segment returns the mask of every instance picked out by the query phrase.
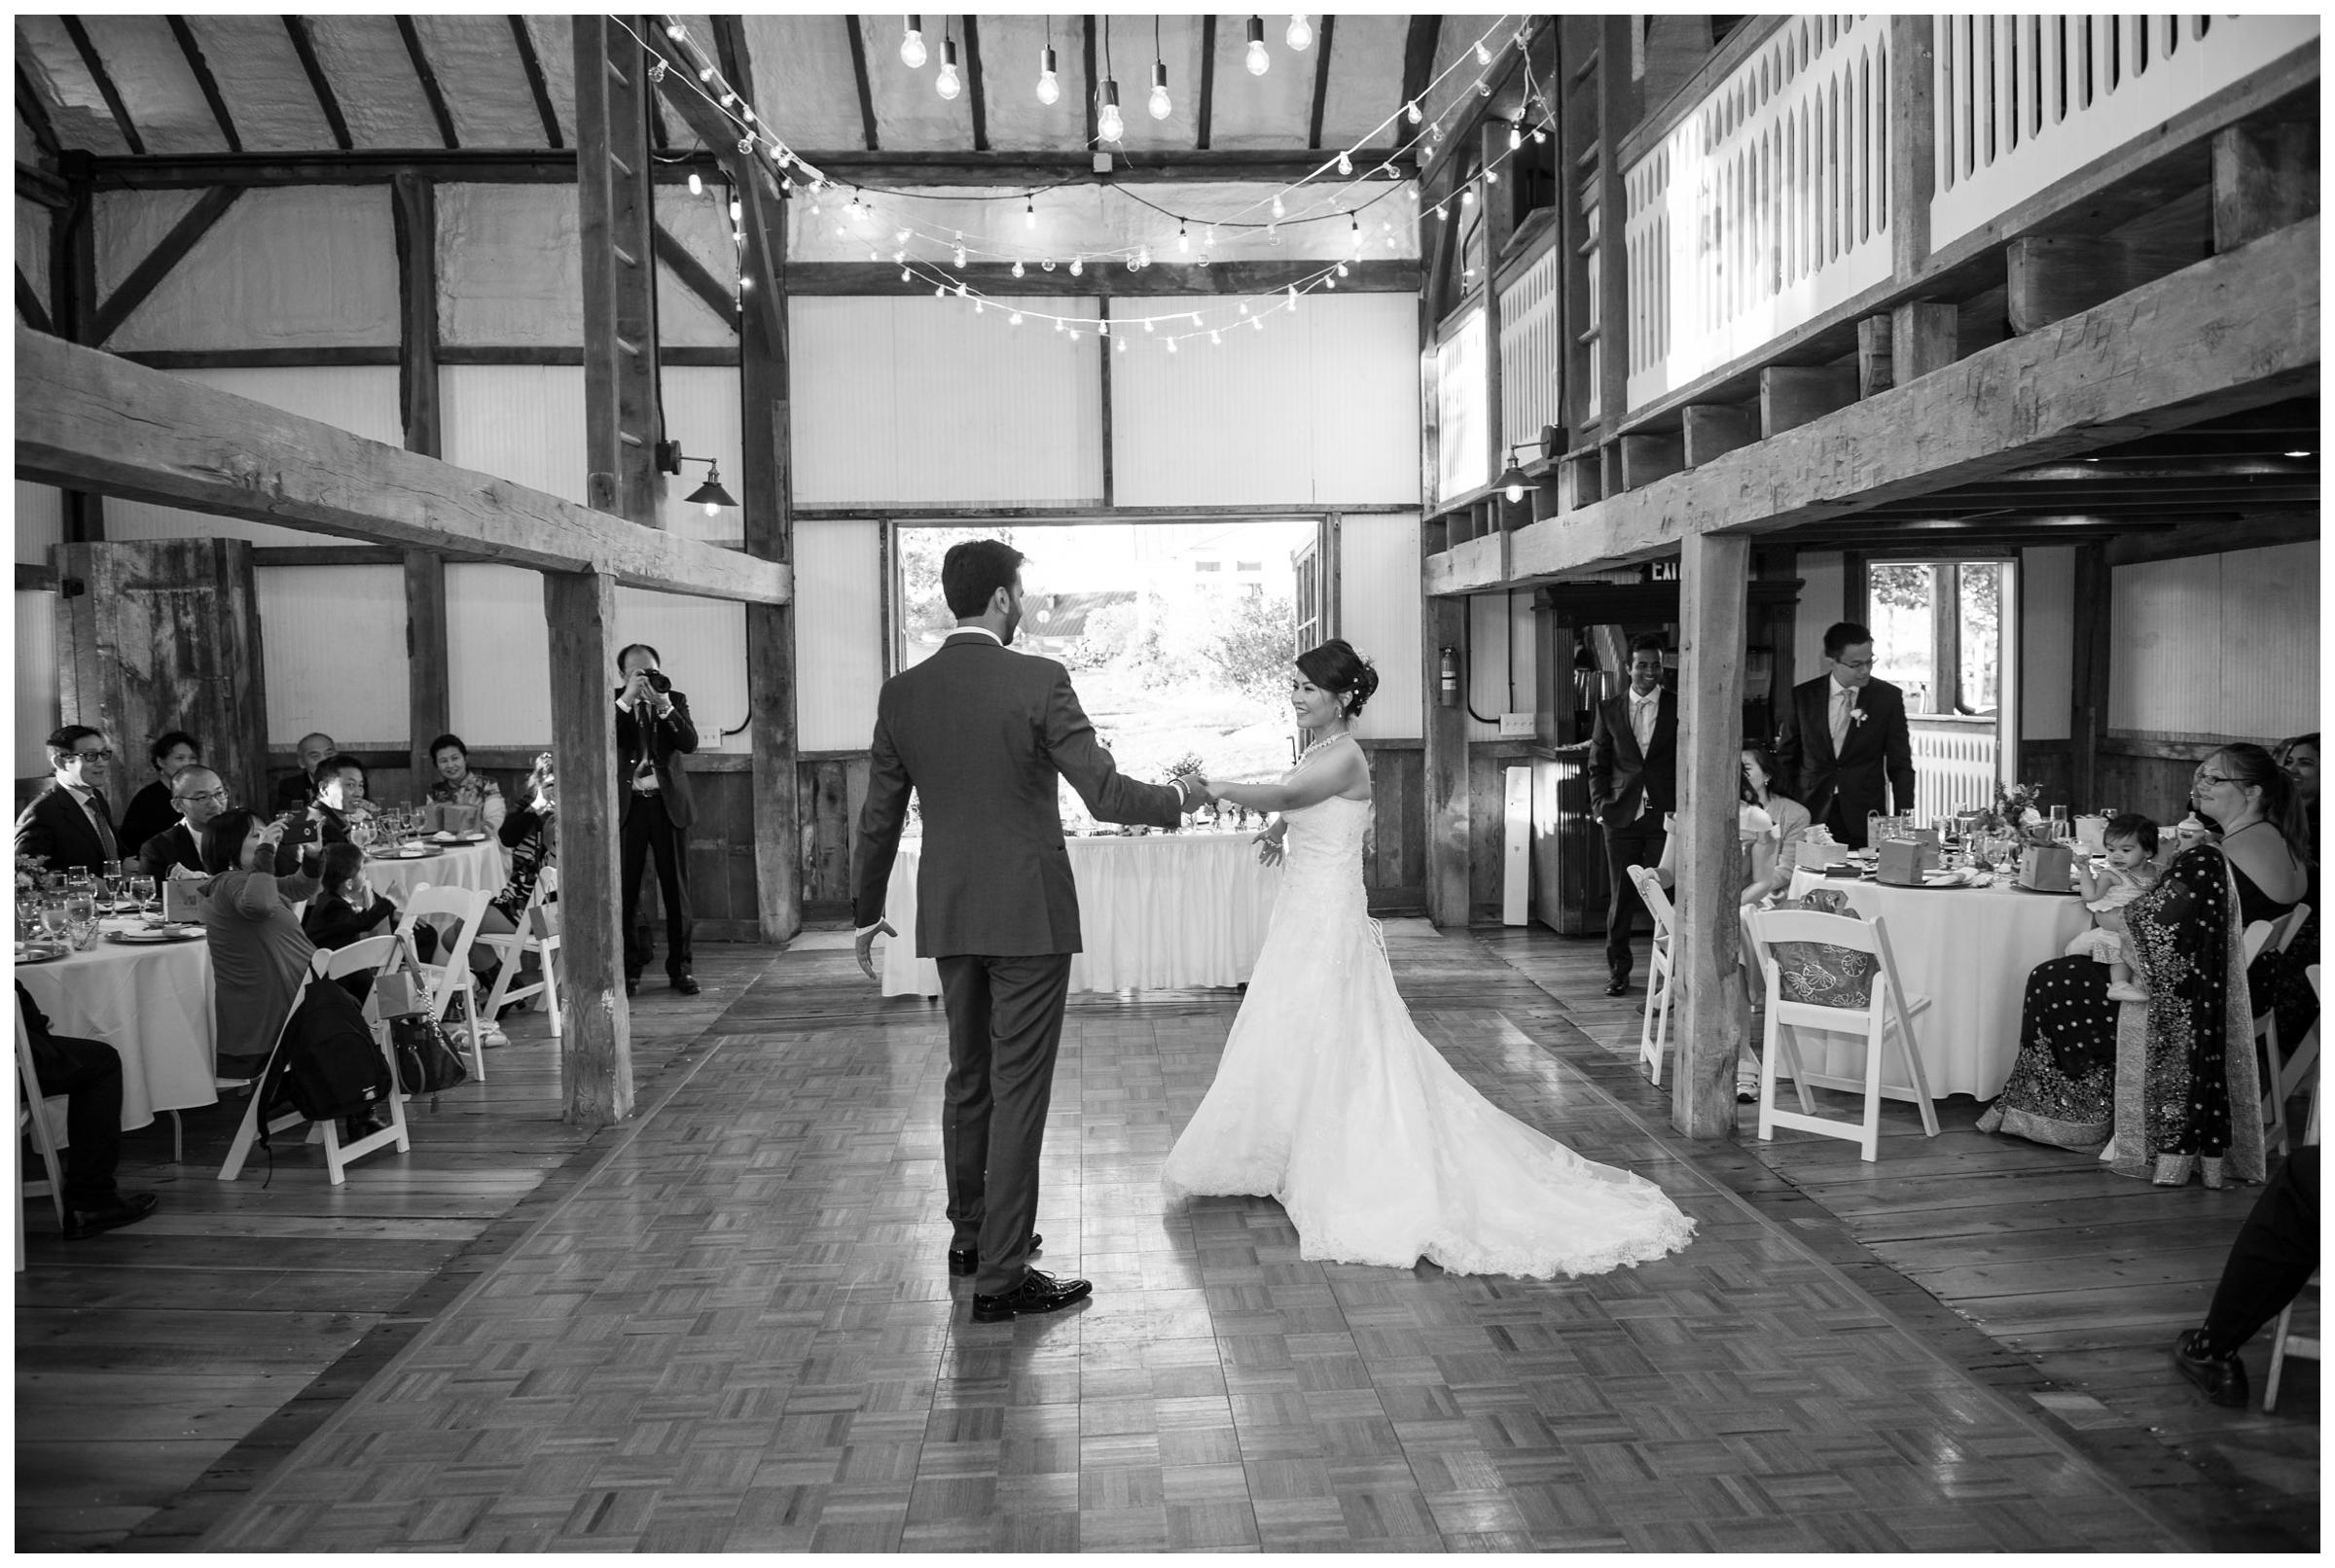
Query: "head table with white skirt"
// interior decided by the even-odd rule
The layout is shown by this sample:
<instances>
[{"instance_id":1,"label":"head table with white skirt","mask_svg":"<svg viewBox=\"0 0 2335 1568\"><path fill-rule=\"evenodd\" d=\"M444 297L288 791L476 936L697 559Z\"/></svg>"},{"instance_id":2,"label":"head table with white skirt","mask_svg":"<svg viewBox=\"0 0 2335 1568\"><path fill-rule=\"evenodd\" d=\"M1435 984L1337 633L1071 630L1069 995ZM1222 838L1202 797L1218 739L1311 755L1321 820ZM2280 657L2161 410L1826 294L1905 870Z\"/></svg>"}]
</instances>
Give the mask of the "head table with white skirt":
<instances>
[{"instance_id":1,"label":"head table with white skirt","mask_svg":"<svg viewBox=\"0 0 2335 1568\"><path fill-rule=\"evenodd\" d=\"M1252 831L1197 831L1133 837L1072 837L1065 841L1077 890L1084 950L1071 963L1069 989L1096 991L1235 985L1248 981L1270 919L1281 873L1259 866ZM884 917L900 935L885 943L881 981L884 995L941 995L938 965L915 951L920 839L903 839L887 885Z\"/></svg>"},{"instance_id":2,"label":"head table with white skirt","mask_svg":"<svg viewBox=\"0 0 2335 1568\"><path fill-rule=\"evenodd\" d=\"M1910 992L1930 997L1930 1006L1913 1018L1930 1092L1937 1097L1964 1093L1988 1100L1999 1093L2017 1055L2022 1005L2028 976L2038 963L2062 956L2068 944L2093 922L2080 897L2019 890L2006 879L1976 888L1910 887L1838 878L1804 871L1794 873L1790 892L1796 900L1816 887L1839 891L1856 916L1883 919L1900 980ZM1843 1087L1861 1087L1863 1042L1854 1036L1802 1029L1797 1032L1812 1082L1839 1079ZM1911 1092L1893 1056L1884 1065L1885 1086Z\"/></svg>"}]
</instances>

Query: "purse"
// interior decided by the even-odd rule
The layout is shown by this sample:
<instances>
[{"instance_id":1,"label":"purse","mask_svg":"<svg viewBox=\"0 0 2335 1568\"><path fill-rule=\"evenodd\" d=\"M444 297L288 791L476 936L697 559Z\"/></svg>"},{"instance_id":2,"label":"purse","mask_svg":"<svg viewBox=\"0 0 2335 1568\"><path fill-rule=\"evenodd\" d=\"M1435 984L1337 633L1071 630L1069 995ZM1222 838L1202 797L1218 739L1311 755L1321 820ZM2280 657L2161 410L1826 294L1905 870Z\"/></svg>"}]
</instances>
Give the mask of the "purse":
<instances>
[{"instance_id":1,"label":"purse","mask_svg":"<svg viewBox=\"0 0 2335 1568\"><path fill-rule=\"evenodd\" d=\"M468 1068L451 1044L443 1025L424 1015L415 1015L390 1019L392 1051L397 1066L398 1087L408 1095L435 1094L468 1081Z\"/></svg>"}]
</instances>

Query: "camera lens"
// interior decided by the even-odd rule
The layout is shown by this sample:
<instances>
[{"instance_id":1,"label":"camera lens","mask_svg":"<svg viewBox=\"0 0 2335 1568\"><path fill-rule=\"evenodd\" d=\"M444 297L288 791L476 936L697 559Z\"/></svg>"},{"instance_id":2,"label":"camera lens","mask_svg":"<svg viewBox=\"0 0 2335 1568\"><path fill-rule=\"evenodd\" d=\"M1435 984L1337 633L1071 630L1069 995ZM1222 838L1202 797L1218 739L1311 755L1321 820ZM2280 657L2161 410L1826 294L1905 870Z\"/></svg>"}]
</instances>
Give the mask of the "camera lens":
<instances>
[{"instance_id":1,"label":"camera lens","mask_svg":"<svg viewBox=\"0 0 2335 1568\"><path fill-rule=\"evenodd\" d=\"M671 689L671 683L668 677L657 671L649 671L646 676L648 685L659 694L668 693Z\"/></svg>"}]
</instances>

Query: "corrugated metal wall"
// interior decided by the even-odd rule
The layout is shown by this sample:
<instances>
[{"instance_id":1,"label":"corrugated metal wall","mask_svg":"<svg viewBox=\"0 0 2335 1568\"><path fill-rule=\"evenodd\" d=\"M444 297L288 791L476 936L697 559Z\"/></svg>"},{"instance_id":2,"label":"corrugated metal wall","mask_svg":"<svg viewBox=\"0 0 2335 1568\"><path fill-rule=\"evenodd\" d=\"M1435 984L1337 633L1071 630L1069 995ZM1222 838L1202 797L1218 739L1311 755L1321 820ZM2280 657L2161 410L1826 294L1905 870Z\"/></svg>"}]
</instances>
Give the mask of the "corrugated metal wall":
<instances>
[{"instance_id":1,"label":"corrugated metal wall","mask_svg":"<svg viewBox=\"0 0 2335 1568\"><path fill-rule=\"evenodd\" d=\"M803 520L796 524L794 547L799 749L805 752L864 749L869 743L883 665L883 632L880 614L883 567L880 525L873 520Z\"/></svg>"},{"instance_id":2,"label":"corrugated metal wall","mask_svg":"<svg viewBox=\"0 0 2335 1568\"><path fill-rule=\"evenodd\" d=\"M580 347L584 335L577 193L573 185L476 185L445 184L436 189L441 332L447 344L466 345ZM714 185L701 197L690 197L678 187L658 188L656 218L725 286L736 283L735 248ZM735 346L735 328L659 265L659 341L668 346Z\"/></svg>"},{"instance_id":3,"label":"corrugated metal wall","mask_svg":"<svg viewBox=\"0 0 2335 1568\"><path fill-rule=\"evenodd\" d=\"M789 301L795 500L804 506L877 503L996 505L1098 502L1102 492L1098 338L1088 330L1075 341L1033 317L1017 329L996 308L978 315L961 301L932 299L800 298ZM1030 301L1053 314L1094 317L1093 301Z\"/></svg>"},{"instance_id":4,"label":"corrugated metal wall","mask_svg":"<svg viewBox=\"0 0 2335 1568\"><path fill-rule=\"evenodd\" d=\"M2111 731L2242 736L2269 740L2319 727L2319 547L2313 543L2113 568L2108 725Z\"/></svg>"},{"instance_id":5,"label":"corrugated metal wall","mask_svg":"<svg viewBox=\"0 0 2335 1568\"><path fill-rule=\"evenodd\" d=\"M324 731L351 748L404 748L409 729L409 693L403 568L385 565L260 568L255 573L256 600L261 618L269 742L289 744L309 731Z\"/></svg>"},{"instance_id":6,"label":"corrugated metal wall","mask_svg":"<svg viewBox=\"0 0 2335 1568\"><path fill-rule=\"evenodd\" d=\"M2057 546L2021 551L2018 588L2020 611L2019 682L2021 737L2030 740L2066 740L2071 731L2074 547Z\"/></svg>"},{"instance_id":7,"label":"corrugated metal wall","mask_svg":"<svg viewBox=\"0 0 2335 1568\"><path fill-rule=\"evenodd\" d=\"M1263 330L1225 329L1221 345L1200 337L1168 354L1153 333L1114 326L1132 346L1112 355L1113 466L1116 503L1127 506L1412 504L1419 498L1416 301L1406 296L1308 297L1298 311L1274 313ZM1223 316L1221 299L1168 298L1129 302L1114 316L1200 312L1206 322Z\"/></svg>"},{"instance_id":8,"label":"corrugated metal wall","mask_svg":"<svg viewBox=\"0 0 2335 1568\"><path fill-rule=\"evenodd\" d=\"M1422 690L1419 524L1416 515L1374 515L1345 517L1341 533L1341 628L1346 640L1373 662L1382 682L1354 733L1369 739L1417 739L1422 737Z\"/></svg>"}]
</instances>

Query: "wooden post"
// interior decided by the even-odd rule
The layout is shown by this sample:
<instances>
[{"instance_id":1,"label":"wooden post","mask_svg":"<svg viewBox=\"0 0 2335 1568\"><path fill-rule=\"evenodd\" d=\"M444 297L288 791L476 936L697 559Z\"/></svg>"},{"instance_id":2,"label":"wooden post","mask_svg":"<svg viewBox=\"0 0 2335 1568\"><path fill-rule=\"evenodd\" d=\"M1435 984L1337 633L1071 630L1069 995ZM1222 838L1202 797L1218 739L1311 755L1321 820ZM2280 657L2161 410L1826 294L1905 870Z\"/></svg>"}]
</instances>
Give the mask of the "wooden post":
<instances>
[{"instance_id":1,"label":"wooden post","mask_svg":"<svg viewBox=\"0 0 2335 1568\"><path fill-rule=\"evenodd\" d=\"M1886 80L1888 115L1888 214L1893 276L1902 281L1916 277L1929 254L1929 209L1935 190L1935 34L1940 18L1931 16L1908 15L1890 17ZM1897 385L1908 378L1900 369Z\"/></svg>"},{"instance_id":2,"label":"wooden post","mask_svg":"<svg viewBox=\"0 0 2335 1568\"><path fill-rule=\"evenodd\" d=\"M1673 1088L1672 1124L1691 1138L1725 1138L1735 1125L1735 1066L1747 1024L1742 981L1738 898L1745 873L1739 843L1737 809L1750 541L1747 536L1688 532L1680 544L1680 793L1673 856L1677 923L1674 953L1681 992L1675 1029L1681 1050Z\"/></svg>"},{"instance_id":3,"label":"wooden post","mask_svg":"<svg viewBox=\"0 0 2335 1568\"><path fill-rule=\"evenodd\" d=\"M1687 405L1682 410L1682 454L1684 466L1694 468L1761 439L1758 416L1753 410L1727 405Z\"/></svg>"},{"instance_id":4,"label":"wooden post","mask_svg":"<svg viewBox=\"0 0 2335 1568\"><path fill-rule=\"evenodd\" d=\"M1891 313L1889 339L1890 385L1902 387L1920 376L1953 364L1959 357L1958 306L1950 303L1912 302L1896 306Z\"/></svg>"},{"instance_id":5,"label":"wooden post","mask_svg":"<svg viewBox=\"0 0 2335 1568\"><path fill-rule=\"evenodd\" d=\"M1858 319L1857 325L1858 398L1869 397L1893 385L1892 320L1888 315L1876 315Z\"/></svg>"},{"instance_id":6,"label":"wooden post","mask_svg":"<svg viewBox=\"0 0 2335 1568\"><path fill-rule=\"evenodd\" d=\"M579 241L585 310L585 366L588 440L588 505L652 527L663 527L664 479L654 449L663 437L658 392L654 239L644 51L609 18L580 16L573 18L579 187Z\"/></svg>"},{"instance_id":7,"label":"wooden post","mask_svg":"<svg viewBox=\"0 0 2335 1568\"><path fill-rule=\"evenodd\" d=\"M559 857L562 925L559 960L564 1028L561 1037L564 1119L593 1130L629 1116L634 1088L629 1050L629 1013L621 988L623 956L614 710L614 580L605 574L548 572L543 576L545 612L550 637L553 752L559 789Z\"/></svg>"},{"instance_id":8,"label":"wooden post","mask_svg":"<svg viewBox=\"0 0 2335 1568\"><path fill-rule=\"evenodd\" d=\"M1932 568L1932 648L1933 673L1929 712L1941 715L1955 714L1958 707L1960 668L1959 567L1954 562L1937 562Z\"/></svg>"},{"instance_id":9,"label":"wooden post","mask_svg":"<svg viewBox=\"0 0 2335 1568\"><path fill-rule=\"evenodd\" d=\"M2013 240L2006 250L2006 307L2012 333L2026 335L2129 291L2151 278L2149 260L2124 241L2108 234L2030 235Z\"/></svg>"},{"instance_id":10,"label":"wooden post","mask_svg":"<svg viewBox=\"0 0 2335 1568\"><path fill-rule=\"evenodd\" d=\"M406 449L430 457L443 457L434 182L412 171L400 170L392 179L392 213L400 281L400 395ZM409 753L417 794L433 776L428 742L452 727L444 557L427 550L407 550L403 558L409 670Z\"/></svg>"},{"instance_id":11,"label":"wooden post","mask_svg":"<svg viewBox=\"0 0 2335 1568\"><path fill-rule=\"evenodd\" d=\"M1597 185L1599 194L1599 346L1600 420L1604 432L1616 431L1627 411L1630 340L1628 267L1625 233L1626 195L1619 149L1639 114L1639 89L1632 75L1633 32L1642 23L1636 15L1603 16L1598 63L1599 133ZM1609 482L1607 492L1627 486Z\"/></svg>"},{"instance_id":12,"label":"wooden post","mask_svg":"<svg viewBox=\"0 0 2335 1568\"><path fill-rule=\"evenodd\" d=\"M2317 137L2317 124L2282 123L2265 126L2235 125L2214 134L2211 184L2214 250L2218 253L2233 250L2272 231L2296 222L2317 210L2317 182L2311 156Z\"/></svg>"},{"instance_id":13,"label":"wooden post","mask_svg":"<svg viewBox=\"0 0 2335 1568\"><path fill-rule=\"evenodd\" d=\"M2075 548L2072 592L2073 611L2069 737L2072 797L2079 802L2099 801L2099 758L2105 732L2112 646L2111 602L2111 571L2105 543L2089 542Z\"/></svg>"},{"instance_id":14,"label":"wooden post","mask_svg":"<svg viewBox=\"0 0 2335 1568\"><path fill-rule=\"evenodd\" d=\"M1461 671L1462 701L1449 706L1441 701L1440 671L1442 654L1447 648L1456 654L1465 644L1468 604L1463 596L1427 597L1422 627L1425 704L1424 806L1427 859L1425 895L1429 918L1440 927L1465 929L1470 915L1470 842L1467 714L1464 699L1467 672Z\"/></svg>"},{"instance_id":15,"label":"wooden post","mask_svg":"<svg viewBox=\"0 0 2335 1568\"><path fill-rule=\"evenodd\" d=\"M93 193L88 177L88 154L69 153L59 160L73 193L67 206L53 215L52 255L53 320L58 336L72 342L95 344L98 307L94 251ZM104 539L104 503L100 493L67 486L62 489L61 540L68 544L92 542Z\"/></svg>"},{"instance_id":16,"label":"wooden post","mask_svg":"<svg viewBox=\"0 0 2335 1568\"><path fill-rule=\"evenodd\" d=\"M1858 371L1851 366L1768 367L1759 372L1761 427L1765 438L1773 437L1856 402Z\"/></svg>"}]
</instances>

